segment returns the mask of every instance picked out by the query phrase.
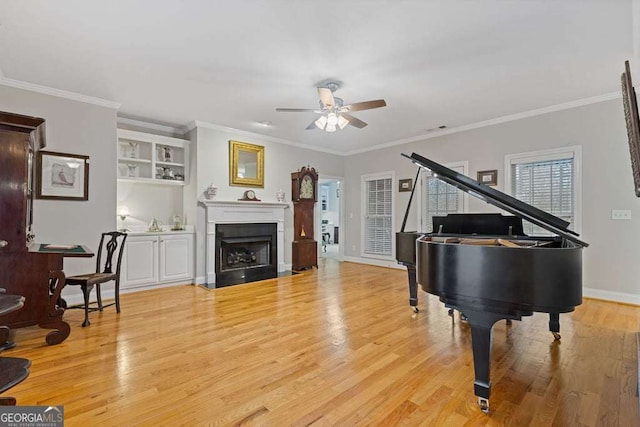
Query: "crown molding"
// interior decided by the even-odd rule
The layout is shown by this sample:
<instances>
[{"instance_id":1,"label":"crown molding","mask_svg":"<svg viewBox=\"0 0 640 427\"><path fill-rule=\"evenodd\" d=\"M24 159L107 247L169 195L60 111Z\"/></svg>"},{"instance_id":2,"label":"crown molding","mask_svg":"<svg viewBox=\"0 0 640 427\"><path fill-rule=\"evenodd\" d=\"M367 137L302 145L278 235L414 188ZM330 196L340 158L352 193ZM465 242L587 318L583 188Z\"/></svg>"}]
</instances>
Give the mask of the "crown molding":
<instances>
[{"instance_id":1,"label":"crown molding","mask_svg":"<svg viewBox=\"0 0 640 427\"><path fill-rule=\"evenodd\" d=\"M345 156L345 153L333 150L321 148L280 138L270 136L248 131L241 130L233 128L196 120L187 125L183 130L185 134L196 128L204 128L245 136L252 138L259 138L268 141L305 149L341 156Z\"/></svg>"},{"instance_id":2,"label":"crown molding","mask_svg":"<svg viewBox=\"0 0 640 427\"><path fill-rule=\"evenodd\" d=\"M21 89L44 94L72 100L118 110L122 104L116 102L68 91L58 89L36 84L8 78L6 78L0 69L0 85Z\"/></svg>"},{"instance_id":3,"label":"crown molding","mask_svg":"<svg viewBox=\"0 0 640 427\"><path fill-rule=\"evenodd\" d=\"M118 125L122 124L141 128L151 130L159 131L167 133L180 135L184 135L185 131L185 127L174 127L166 125L157 124L129 118L120 116L118 115L117 120Z\"/></svg>"},{"instance_id":4,"label":"crown molding","mask_svg":"<svg viewBox=\"0 0 640 427\"><path fill-rule=\"evenodd\" d=\"M422 141L442 136L485 127L545 114L593 104L621 98L621 92L614 92L606 94L550 106L488 120L437 131L412 137L381 144L363 149L353 150L342 155L348 156L414 142Z\"/></svg>"}]
</instances>

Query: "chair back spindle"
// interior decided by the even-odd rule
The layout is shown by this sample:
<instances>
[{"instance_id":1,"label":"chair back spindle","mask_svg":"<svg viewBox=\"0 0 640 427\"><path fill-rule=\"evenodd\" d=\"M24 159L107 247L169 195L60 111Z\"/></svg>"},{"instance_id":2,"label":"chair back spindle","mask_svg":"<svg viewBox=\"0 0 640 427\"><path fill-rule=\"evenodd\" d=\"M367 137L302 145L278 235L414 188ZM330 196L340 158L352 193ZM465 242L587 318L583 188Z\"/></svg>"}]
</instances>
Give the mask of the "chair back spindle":
<instances>
[{"instance_id":1,"label":"chair back spindle","mask_svg":"<svg viewBox=\"0 0 640 427\"><path fill-rule=\"evenodd\" d=\"M102 268L102 273L113 273L113 257L119 245L120 248L116 265L118 270L116 272L119 276L121 260L123 253L124 245L127 235L127 233L115 232L102 233L97 256L96 272L100 273ZM106 246L106 255L103 270L102 267L102 253L105 246ZM110 237L109 241L105 245L104 242L106 237ZM122 241L118 242L118 237L122 237Z\"/></svg>"}]
</instances>

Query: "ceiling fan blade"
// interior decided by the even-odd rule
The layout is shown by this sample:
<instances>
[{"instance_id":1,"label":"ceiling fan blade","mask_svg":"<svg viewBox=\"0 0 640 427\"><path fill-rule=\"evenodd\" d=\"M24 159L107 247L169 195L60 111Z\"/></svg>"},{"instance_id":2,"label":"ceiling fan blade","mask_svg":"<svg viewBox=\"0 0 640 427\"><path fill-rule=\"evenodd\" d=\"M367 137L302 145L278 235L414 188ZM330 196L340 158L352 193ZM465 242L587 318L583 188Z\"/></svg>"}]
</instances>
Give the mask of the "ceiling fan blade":
<instances>
[{"instance_id":1,"label":"ceiling fan blade","mask_svg":"<svg viewBox=\"0 0 640 427\"><path fill-rule=\"evenodd\" d=\"M316 109L310 109L290 108L276 108L276 111L279 112L315 112L318 110Z\"/></svg>"},{"instance_id":2,"label":"ceiling fan blade","mask_svg":"<svg viewBox=\"0 0 640 427\"><path fill-rule=\"evenodd\" d=\"M350 125L359 128L363 128L367 126L367 123L347 113L341 113L341 116L348 120Z\"/></svg>"},{"instance_id":3,"label":"ceiling fan blade","mask_svg":"<svg viewBox=\"0 0 640 427\"><path fill-rule=\"evenodd\" d=\"M335 103L335 101L331 90L328 88L319 87L318 89L318 93L321 103L326 107L334 107Z\"/></svg>"},{"instance_id":4,"label":"ceiling fan blade","mask_svg":"<svg viewBox=\"0 0 640 427\"><path fill-rule=\"evenodd\" d=\"M383 107L387 105L384 99L380 99L378 100L374 100L354 103L343 107L344 110L349 112L365 110Z\"/></svg>"},{"instance_id":5,"label":"ceiling fan blade","mask_svg":"<svg viewBox=\"0 0 640 427\"><path fill-rule=\"evenodd\" d=\"M314 120L310 125L306 127L306 131L307 130L319 129L318 128L316 124L316 121Z\"/></svg>"}]
</instances>

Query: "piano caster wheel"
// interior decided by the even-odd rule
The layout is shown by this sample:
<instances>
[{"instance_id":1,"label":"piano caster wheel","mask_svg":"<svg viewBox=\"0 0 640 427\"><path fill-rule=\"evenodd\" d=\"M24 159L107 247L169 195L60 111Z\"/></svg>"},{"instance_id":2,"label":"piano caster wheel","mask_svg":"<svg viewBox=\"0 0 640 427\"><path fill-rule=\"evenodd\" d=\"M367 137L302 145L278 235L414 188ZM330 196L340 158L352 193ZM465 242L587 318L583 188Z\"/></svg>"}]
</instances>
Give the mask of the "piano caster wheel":
<instances>
[{"instance_id":1,"label":"piano caster wheel","mask_svg":"<svg viewBox=\"0 0 640 427\"><path fill-rule=\"evenodd\" d=\"M412 306L412 309L414 313L418 313L419 312L419 308L416 306Z\"/></svg>"},{"instance_id":2,"label":"piano caster wheel","mask_svg":"<svg viewBox=\"0 0 640 427\"><path fill-rule=\"evenodd\" d=\"M454 313L454 310L453 309L449 309L448 311L448 315L452 317L453 317Z\"/></svg>"},{"instance_id":3,"label":"piano caster wheel","mask_svg":"<svg viewBox=\"0 0 640 427\"><path fill-rule=\"evenodd\" d=\"M489 412L489 403L488 399L482 398L483 397L478 397L478 403L482 412L487 413Z\"/></svg>"},{"instance_id":4,"label":"piano caster wheel","mask_svg":"<svg viewBox=\"0 0 640 427\"><path fill-rule=\"evenodd\" d=\"M460 320L463 322L468 323L468 320L466 316L461 312L460 313Z\"/></svg>"},{"instance_id":5,"label":"piano caster wheel","mask_svg":"<svg viewBox=\"0 0 640 427\"><path fill-rule=\"evenodd\" d=\"M559 341L561 338L561 334L560 336L559 332L552 332L553 336L554 336L554 340Z\"/></svg>"}]
</instances>

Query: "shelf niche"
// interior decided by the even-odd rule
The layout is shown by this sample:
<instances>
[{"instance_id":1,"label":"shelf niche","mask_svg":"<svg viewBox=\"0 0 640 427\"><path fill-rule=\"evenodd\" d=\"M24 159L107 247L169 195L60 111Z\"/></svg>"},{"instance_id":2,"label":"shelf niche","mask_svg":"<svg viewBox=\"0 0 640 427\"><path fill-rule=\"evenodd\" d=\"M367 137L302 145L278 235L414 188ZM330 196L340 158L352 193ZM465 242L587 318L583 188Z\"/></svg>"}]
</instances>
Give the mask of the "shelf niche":
<instances>
[{"instance_id":1,"label":"shelf niche","mask_svg":"<svg viewBox=\"0 0 640 427\"><path fill-rule=\"evenodd\" d=\"M118 129L118 180L123 181L171 185L185 185L189 175L189 141L177 138L163 136L128 130Z\"/></svg>"}]
</instances>

